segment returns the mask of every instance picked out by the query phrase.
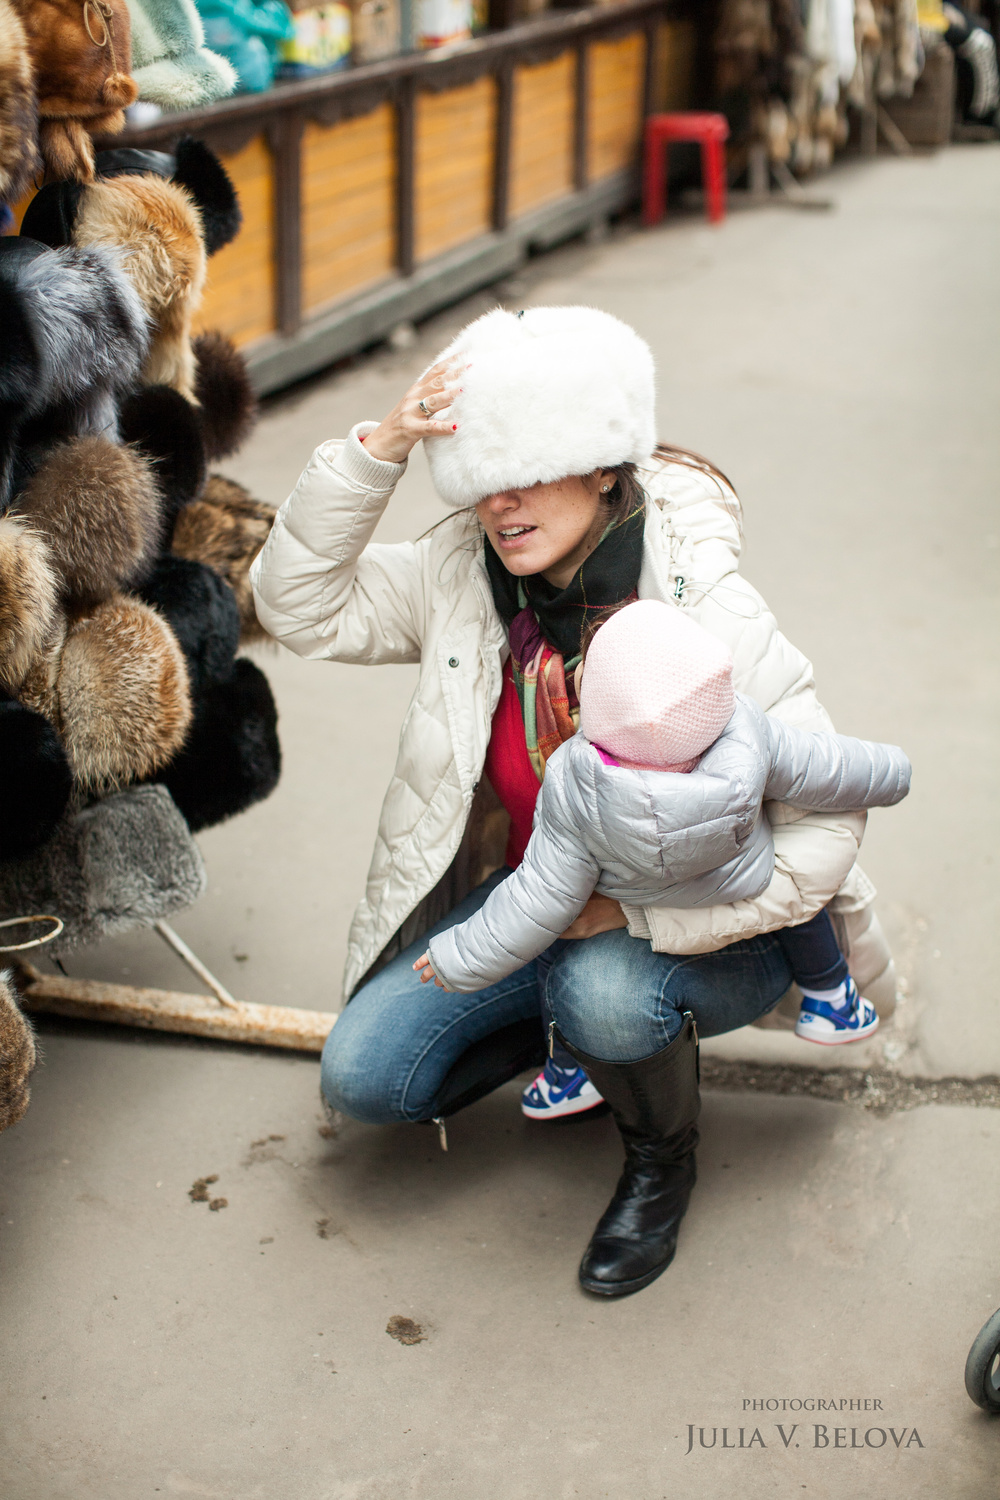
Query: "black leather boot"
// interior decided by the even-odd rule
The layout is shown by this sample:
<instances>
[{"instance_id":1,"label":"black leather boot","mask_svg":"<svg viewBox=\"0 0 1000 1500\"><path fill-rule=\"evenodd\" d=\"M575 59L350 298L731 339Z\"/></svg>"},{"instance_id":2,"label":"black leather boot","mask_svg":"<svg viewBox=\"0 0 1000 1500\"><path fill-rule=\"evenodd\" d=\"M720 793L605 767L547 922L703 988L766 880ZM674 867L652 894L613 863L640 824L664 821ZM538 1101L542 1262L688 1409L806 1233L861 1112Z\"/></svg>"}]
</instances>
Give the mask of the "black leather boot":
<instances>
[{"instance_id":1,"label":"black leather boot","mask_svg":"<svg viewBox=\"0 0 1000 1500\"><path fill-rule=\"evenodd\" d=\"M700 1109L697 1032L693 1016L687 1011L681 1032L664 1050L635 1063L618 1064L594 1059L562 1040L609 1105L625 1146L625 1166L613 1197L594 1232L579 1268L579 1280L586 1291L608 1297L629 1295L652 1283L674 1258L678 1232L696 1177L694 1152L698 1139L696 1122Z\"/></svg>"}]
</instances>

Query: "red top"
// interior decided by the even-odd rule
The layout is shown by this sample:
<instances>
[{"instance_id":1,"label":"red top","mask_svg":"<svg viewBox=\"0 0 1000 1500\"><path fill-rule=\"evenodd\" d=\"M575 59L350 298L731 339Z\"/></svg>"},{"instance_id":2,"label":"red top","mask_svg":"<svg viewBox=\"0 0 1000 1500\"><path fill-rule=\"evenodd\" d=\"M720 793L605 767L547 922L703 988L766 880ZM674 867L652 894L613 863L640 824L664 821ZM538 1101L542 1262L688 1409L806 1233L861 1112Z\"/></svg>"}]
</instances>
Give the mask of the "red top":
<instances>
[{"instance_id":1,"label":"red top","mask_svg":"<svg viewBox=\"0 0 1000 1500\"><path fill-rule=\"evenodd\" d=\"M511 819L504 862L513 868L520 864L532 832L532 821L540 785L528 753L522 712L513 676L511 662L509 657L503 668L501 695L493 717L491 735L485 762L485 771L501 803Z\"/></svg>"}]
</instances>

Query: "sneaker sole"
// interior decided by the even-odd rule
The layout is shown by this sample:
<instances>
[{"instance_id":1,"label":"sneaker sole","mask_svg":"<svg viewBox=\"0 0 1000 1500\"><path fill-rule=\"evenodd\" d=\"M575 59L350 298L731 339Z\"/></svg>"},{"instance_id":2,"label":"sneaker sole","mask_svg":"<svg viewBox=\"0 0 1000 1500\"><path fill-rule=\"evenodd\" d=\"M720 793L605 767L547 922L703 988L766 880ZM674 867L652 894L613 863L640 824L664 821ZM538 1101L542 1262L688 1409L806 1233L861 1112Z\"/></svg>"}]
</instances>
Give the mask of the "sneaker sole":
<instances>
[{"instance_id":1,"label":"sneaker sole","mask_svg":"<svg viewBox=\"0 0 1000 1500\"><path fill-rule=\"evenodd\" d=\"M796 1026L795 1035L799 1038L818 1045L831 1046L843 1045L867 1039L878 1029L879 1021L877 1017L874 1024L849 1035L837 1034L824 1036L820 1036L808 1031L800 1031Z\"/></svg>"},{"instance_id":2,"label":"sneaker sole","mask_svg":"<svg viewBox=\"0 0 1000 1500\"><path fill-rule=\"evenodd\" d=\"M581 1102L573 1101L569 1107L550 1107L540 1110L536 1110L522 1102L521 1107L522 1114L527 1118L535 1120L551 1120L571 1118L579 1114L588 1113L601 1108L606 1102L602 1099Z\"/></svg>"}]
</instances>

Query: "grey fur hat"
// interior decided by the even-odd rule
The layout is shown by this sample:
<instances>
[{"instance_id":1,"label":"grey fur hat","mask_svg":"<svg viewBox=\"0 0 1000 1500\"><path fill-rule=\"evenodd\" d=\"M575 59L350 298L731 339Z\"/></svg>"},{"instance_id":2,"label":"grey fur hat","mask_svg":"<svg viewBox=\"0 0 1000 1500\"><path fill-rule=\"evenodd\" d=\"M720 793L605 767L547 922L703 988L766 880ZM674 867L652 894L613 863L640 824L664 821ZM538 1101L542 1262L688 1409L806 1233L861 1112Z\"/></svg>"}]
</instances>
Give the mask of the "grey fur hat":
<instances>
[{"instance_id":1,"label":"grey fur hat","mask_svg":"<svg viewBox=\"0 0 1000 1500\"><path fill-rule=\"evenodd\" d=\"M26 858L0 864L0 917L37 913L58 915L66 925L63 934L45 949L53 956L157 920L188 907L205 892L207 880L201 854L170 794L163 785L150 785L119 792L65 819L47 845Z\"/></svg>"},{"instance_id":2,"label":"grey fur hat","mask_svg":"<svg viewBox=\"0 0 1000 1500\"><path fill-rule=\"evenodd\" d=\"M0 511L7 506L15 479L15 457L40 441L44 448L60 437L91 431L117 432L116 406L119 395L137 383L147 351L149 322L141 300L123 271L117 251L102 247L50 249L28 238L0 237L0 326L4 331L0 352Z\"/></svg>"}]
</instances>

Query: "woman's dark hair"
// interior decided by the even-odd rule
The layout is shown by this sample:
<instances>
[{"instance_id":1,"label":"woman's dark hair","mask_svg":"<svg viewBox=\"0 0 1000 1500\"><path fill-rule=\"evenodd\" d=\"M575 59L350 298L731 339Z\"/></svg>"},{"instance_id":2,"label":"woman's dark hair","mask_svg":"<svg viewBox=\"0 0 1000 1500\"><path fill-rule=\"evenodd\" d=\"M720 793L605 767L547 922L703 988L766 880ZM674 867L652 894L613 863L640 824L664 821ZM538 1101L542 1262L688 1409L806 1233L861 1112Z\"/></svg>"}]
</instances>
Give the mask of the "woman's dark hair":
<instances>
[{"instance_id":1,"label":"woman's dark hair","mask_svg":"<svg viewBox=\"0 0 1000 1500\"><path fill-rule=\"evenodd\" d=\"M605 497L606 503L616 508L623 505L627 514L641 501L645 501L645 495L637 476L637 465L631 461L611 467L609 471L616 475L616 482L609 494ZM654 458L664 463L674 463L698 470L723 485L735 495L735 489L728 477L706 458L694 451L658 442L653 453Z\"/></svg>"}]
</instances>

